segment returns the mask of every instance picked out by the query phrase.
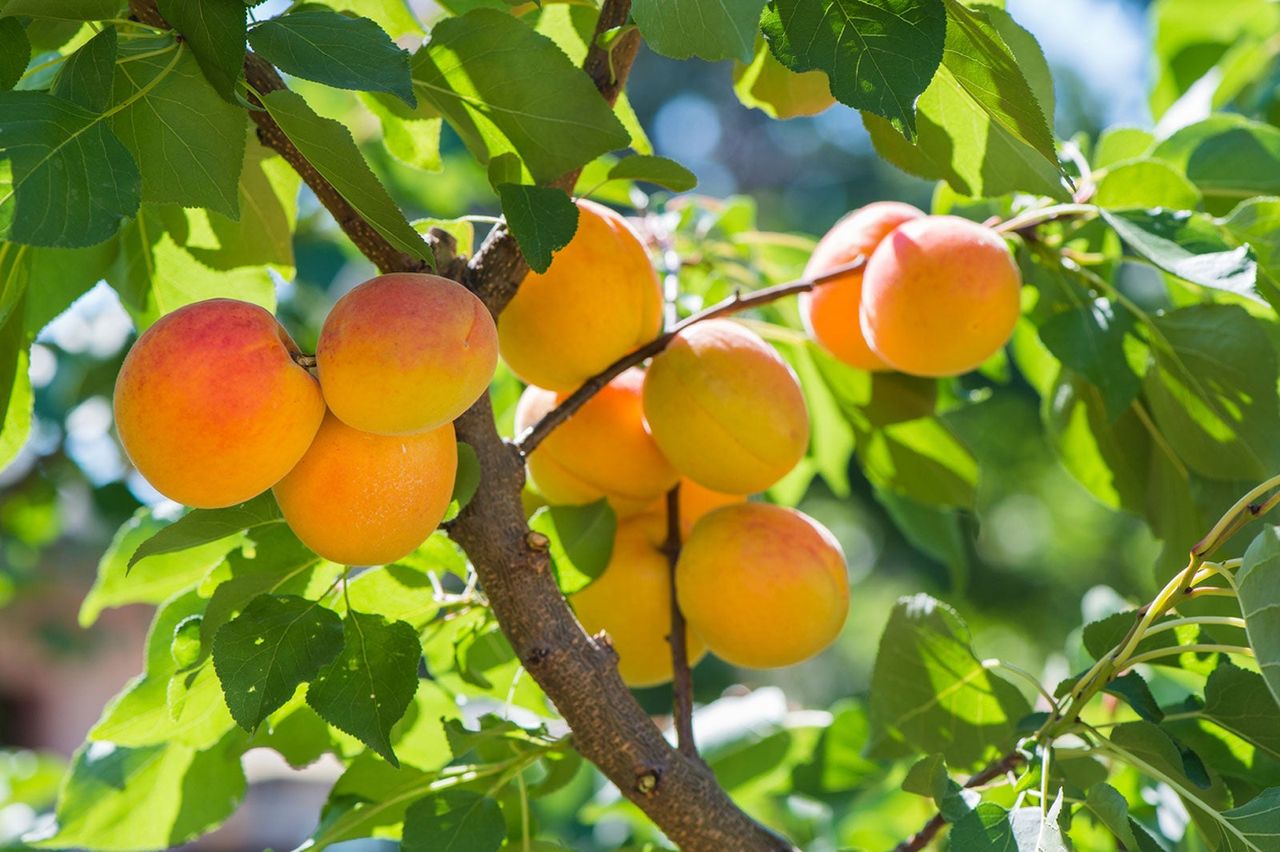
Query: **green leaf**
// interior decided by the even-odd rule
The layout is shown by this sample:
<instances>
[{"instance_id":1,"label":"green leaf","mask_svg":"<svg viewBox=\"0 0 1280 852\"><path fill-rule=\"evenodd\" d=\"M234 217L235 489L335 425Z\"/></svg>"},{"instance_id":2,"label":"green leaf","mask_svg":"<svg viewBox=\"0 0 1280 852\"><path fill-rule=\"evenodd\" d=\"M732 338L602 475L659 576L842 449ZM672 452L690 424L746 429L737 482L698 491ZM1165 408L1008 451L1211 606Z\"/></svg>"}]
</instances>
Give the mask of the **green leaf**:
<instances>
[{"instance_id":1,"label":"green leaf","mask_svg":"<svg viewBox=\"0 0 1280 852\"><path fill-rule=\"evenodd\" d=\"M1058 313L1042 324L1039 330L1040 337L1048 350L1065 365L1083 376L1100 392L1108 418L1113 420L1129 407L1141 388L1141 379L1130 366L1125 356L1125 338L1134 332L1135 319L1127 309L1105 298L1099 298L1079 308Z\"/></svg>"},{"instance_id":2,"label":"green leaf","mask_svg":"<svg viewBox=\"0 0 1280 852\"><path fill-rule=\"evenodd\" d=\"M1042 415L1049 440L1063 465L1096 499L1113 508L1141 512L1146 510L1151 477L1149 459L1152 445L1150 432L1135 411L1136 403L1120 413L1110 411L1101 389L1065 368L1042 396ZM1120 379L1124 371L1117 367L1114 371Z\"/></svg>"},{"instance_id":3,"label":"green leaf","mask_svg":"<svg viewBox=\"0 0 1280 852\"><path fill-rule=\"evenodd\" d=\"M477 9L461 16L443 20L433 28L430 42L413 57L413 75L418 95L432 102L482 164L504 151L518 154L538 183L549 183L598 156L627 145L630 136L588 79L555 43L510 14L490 9Z\"/></svg>"},{"instance_id":4,"label":"green leaf","mask_svg":"<svg viewBox=\"0 0 1280 852\"><path fill-rule=\"evenodd\" d=\"M456 850L460 852L498 852L506 835L506 825L499 803L492 798L472 792L448 790L442 793L425 798L409 807L405 814L402 848L408 852L436 852L440 850Z\"/></svg>"},{"instance_id":5,"label":"green leaf","mask_svg":"<svg viewBox=\"0 0 1280 852\"><path fill-rule=\"evenodd\" d=\"M782 64L797 72L819 69L827 73L833 94L841 102L883 117L908 139L916 139L916 100L925 92L944 58L944 43L953 50L946 8L940 0L825 0L817 4L800 0L773 0L760 23L773 53Z\"/></svg>"},{"instance_id":6,"label":"green leaf","mask_svg":"<svg viewBox=\"0 0 1280 852\"><path fill-rule=\"evenodd\" d=\"M50 92L55 96L67 100L95 113L101 113L107 109L113 99L113 79L118 51L118 36L115 26L108 26L69 56L60 69Z\"/></svg>"},{"instance_id":7,"label":"green leaf","mask_svg":"<svg viewBox=\"0 0 1280 852\"><path fill-rule=\"evenodd\" d=\"M1128 850L1140 850L1138 842L1131 827L1128 804L1123 795L1113 787L1105 783L1099 783L1090 787L1086 793L1086 806Z\"/></svg>"},{"instance_id":8,"label":"green leaf","mask_svg":"<svg viewBox=\"0 0 1280 852\"><path fill-rule=\"evenodd\" d=\"M983 802L957 822L950 831L950 843L955 849L967 852L1040 852L1033 846L1025 849L1020 846L1010 823L1010 813L995 803Z\"/></svg>"},{"instance_id":9,"label":"green leaf","mask_svg":"<svg viewBox=\"0 0 1280 852\"><path fill-rule=\"evenodd\" d=\"M481 471L477 455L474 448L466 442L458 442L458 463L451 500L458 505L459 511L467 505L474 495L480 483L481 477Z\"/></svg>"},{"instance_id":10,"label":"green leaf","mask_svg":"<svg viewBox=\"0 0 1280 852\"><path fill-rule=\"evenodd\" d=\"M1223 238L1216 226L1201 214L1156 208L1151 210L1102 211L1102 216L1132 250L1166 272L1196 284L1257 299L1257 264L1252 254L1247 247L1232 248Z\"/></svg>"},{"instance_id":11,"label":"green leaf","mask_svg":"<svg viewBox=\"0 0 1280 852\"><path fill-rule=\"evenodd\" d=\"M31 53L31 45L22 25L15 17L0 18L0 90L11 89L21 78L29 62Z\"/></svg>"},{"instance_id":12,"label":"green leaf","mask_svg":"<svg viewBox=\"0 0 1280 852\"><path fill-rule=\"evenodd\" d=\"M1231 211L1230 215L1218 223L1235 245L1247 245L1257 259L1259 267L1259 287L1273 305L1280 303L1280 198L1264 197L1246 200Z\"/></svg>"},{"instance_id":13,"label":"green leaf","mask_svg":"<svg viewBox=\"0 0 1280 852\"><path fill-rule=\"evenodd\" d=\"M1223 812L1222 816L1229 827L1220 827L1218 837L1209 836L1220 843L1216 848L1263 850L1272 848L1280 834L1280 787L1274 787L1264 791L1247 803Z\"/></svg>"},{"instance_id":14,"label":"green leaf","mask_svg":"<svg viewBox=\"0 0 1280 852\"><path fill-rule=\"evenodd\" d=\"M23 302L20 296L8 318L0 322L0 428L0 470L14 459L25 444L32 420L34 398L29 375L29 351L30 340L23 327ZM0 257L14 249L13 244L0 244ZM21 252L23 247L17 247L16 251Z\"/></svg>"},{"instance_id":15,"label":"green leaf","mask_svg":"<svg viewBox=\"0 0 1280 852\"><path fill-rule=\"evenodd\" d=\"M1190 210L1197 207L1201 199L1200 190L1181 173L1165 162L1151 159L1135 159L1111 165L1099 181L1092 202L1100 207L1112 209L1161 207L1176 210Z\"/></svg>"},{"instance_id":16,"label":"green leaf","mask_svg":"<svg viewBox=\"0 0 1280 852\"><path fill-rule=\"evenodd\" d=\"M738 0L728 3L706 3L701 0L636 0L632 7L632 14L647 44L657 53L676 59L687 59L695 56L708 61L731 59L749 61L755 34L766 0Z\"/></svg>"},{"instance_id":17,"label":"green leaf","mask_svg":"<svg viewBox=\"0 0 1280 852\"><path fill-rule=\"evenodd\" d=\"M122 219L137 212L140 196L140 174L131 155L97 114L41 91L0 92L0 206L0 233L15 241L34 245L79 247L100 243L116 232Z\"/></svg>"},{"instance_id":18,"label":"green leaf","mask_svg":"<svg viewBox=\"0 0 1280 852\"><path fill-rule=\"evenodd\" d=\"M1205 683L1204 703L1199 712L1205 718L1251 745L1261 754L1273 760L1280 760L1280 728L1274 722L1280 715L1280 707L1270 689L1268 679L1256 673L1228 664L1217 666Z\"/></svg>"},{"instance_id":19,"label":"green leaf","mask_svg":"<svg viewBox=\"0 0 1280 852\"><path fill-rule=\"evenodd\" d=\"M1125 161L1143 157L1148 153L1155 143L1155 137L1147 130L1135 127L1118 126L1105 129L1099 137L1093 151L1092 166L1097 170Z\"/></svg>"},{"instance_id":20,"label":"green leaf","mask_svg":"<svg viewBox=\"0 0 1280 852\"><path fill-rule=\"evenodd\" d=\"M1280 406L1276 393L1278 374L1277 358L1264 325L1240 307L1228 305L1197 305L1169 312L1153 319L1153 326L1164 344L1153 349L1155 368L1148 371L1145 387L1152 414L1166 440L1188 467L1212 479L1260 479L1280 468L1280 449L1273 437L1280 433Z\"/></svg>"},{"instance_id":21,"label":"green leaf","mask_svg":"<svg viewBox=\"0 0 1280 852\"><path fill-rule=\"evenodd\" d=\"M352 608L365 612L375 612L389 619L406 622L418 629L422 629L433 620L440 608L431 579L424 571L404 564L391 564L363 572L349 583L347 592Z\"/></svg>"},{"instance_id":22,"label":"green leaf","mask_svg":"<svg viewBox=\"0 0 1280 852\"><path fill-rule=\"evenodd\" d=\"M208 208L235 220L239 216L238 187L244 158L247 115L244 109L222 99L203 76L190 50L178 45L178 55L147 55L169 40L133 39L121 46L121 62L116 65L114 102L130 104L113 115L110 126L142 168L142 197L149 202L173 202L183 206Z\"/></svg>"},{"instance_id":23,"label":"green leaf","mask_svg":"<svg viewBox=\"0 0 1280 852\"><path fill-rule=\"evenodd\" d=\"M129 558L126 568L131 568L146 557L186 550L219 540L257 526L281 521L283 517L271 493L266 493L239 505L221 509L193 509L173 523L162 528L138 547Z\"/></svg>"},{"instance_id":24,"label":"green leaf","mask_svg":"<svg viewBox=\"0 0 1280 852\"><path fill-rule=\"evenodd\" d=\"M550 266L553 253L569 243L577 229L579 210L563 190L556 188L504 183L496 187L507 223L530 267L536 272L545 272Z\"/></svg>"},{"instance_id":25,"label":"green leaf","mask_svg":"<svg viewBox=\"0 0 1280 852\"><path fill-rule=\"evenodd\" d=\"M274 312L276 300L270 269L286 266L277 263L268 231L249 237L243 235L261 221L260 216L279 212L280 203L289 203L291 219L293 200L286 202L268 196L265 207L246 208L246 221L237 224L215 213L199 209L185 209L172 205L144 205L118 235L119 254L107 277L141 331L159 317L185 305L213 297L229 297L251 302Z\"/></svg>"},{"instance_id":26,"label":"green leaf","mask_svg":"<svg viewBox=\"0 0 1280 852\"><path fill-rule=\"evenodd\" d=\"M338 122L318 116L296 93L282 90L265 95L262 100L268 111L284 132L315 167L360 214L385 238L398 249L433 264L434 259L426 244L408 223L400 209L368 166L348 130Z\"/></svg>"},{"instance_id":27,"label":"green leaf","mask_svg":"<svg viewBox=\"0 0 1280 852\"><path fill-rule=\"evenodd\" d=\"M950 765L960 768L974 767L1006 752L1017 740L1016 722L1031 709L1020 692L985 668L971 650L968 630L954 610L924 594L898 600L882 636L871 680L869 714L872 735L866 752L872 758L892 758L918 753L941 753Z\"/></svg>"},{"instance_id":28,"label":"green leaf","mask_svg":"<svg viewBox=\"0 0 1280 852\"><path fill-rule=\"evenodd\" d=\"M232 715L240 726L251 731L292 696L298 685L313 679L320 670L338 656L343 647L343 622L337 614L313 601L298 596L265 594L257 597L240 614L217 631L212 648L214 665Z\"/></svg>"},{"instance_id":29,"label":"green leaf","mask_svg":"<svg viewBox=\"0 0 1280 852\"><path fill-rule=\"evenodd\" d=\"M409 53L399 48L379 25L368 18L347 16L338 12L311 7L264 21L250 29L248 36L251 47L273 64L289 74L338 88L370 92L386 92L397 96L411 107L416 104L410 72Z\"/></svg>"},{"instance_id":30,"label":"green leaf","mask_svg":"<svg viewBox=\"0 0 1280 852\"><path fill-rule=\"evenodd\" d=\"M389 621L381 616L349 611L343 621L343 652L320 672L308 688L307 701L321 717L341 730L356 737L395 766L399 766L391 741L391 728L403 717L418 687L418 668L422 653L417 629L404 621Z\"/></svg>"},{"instance_id":31,"label":"green leaf","mask_svg":"<svg viewBox=\"0 0 1280 852\"><path fill-rule=\"evenodd\" d=\"M760 109L771 117L784 120L799 116L816 115L833 105L835 98L830 89L829 78L824 71L793 72L777 60L764 38L758 38L754 56L749 64L735 63L733 75L735 94L744 106Z\"/></svg>"},{"instance_id":32,"label":"green leaf","mask_svg":"<svg viewBox=\"0 0 1280 852\"><path fill-rule=\"evenodd\" d=\"M1182 128L1158 144L1150 153L1152 158L1164 161L1183 173L1203 193L1208 211L1215 214L1223 214L1240 201L1251 196L1280 194L1280 129L1236 116L1214 116L1204 121Z\"/></svg>"},{"instance_id":33,"label":"green leaf","mask_svg":"<svg viewBox=\"0 0 1280 852\"><path fill-rule=\"evenodd\" d=\"M1276 700L1280 703L1280 528L1268 525L1251 543L1244 556L1244 561L1237 574L1238 596L1250 644L1256 655L1260 671Z\"/></svg>"},{"instance_id":34,"label":"green leaf","mask_svg":"<svg viewBox=\"0 0 1280 852\"><path fill-rule=\"evenodd\" d=\"M1106 692L1121 698L1144 720L1158 723L1164 715L1145 680L1136 672L1131 671L1107 683Z\"/></svg>"},{"instance_id":35,"label":"green leaf","mask_svg":"<svg viewBox=\"0 0 1280 852\"><path fill-rule=\"evenodd\" d=\"M79 847L105 851L174 848L209 832L231 815L245 794L246 782L240 759L245 744L243 734L233 733L215 748L203 752L178 744L131 748L91 741L78 751L60 792L55 821L44 836L23 838L34 847L60 849Z\"/></svg>"},{"instance_id":36,"label":"green leaf","mask_svg":"<svg viewBox=\"0 0 1280 852\"><path fill-rule=\"evenodd\" d=\"M945 179L957 192L969 196L994 196L1021 189L1065 200L1070 196L1064 187L1051 132L1030 85L1020 69L1020 62L982 11L968 8L955 0L944 0L948 16L943 63L918 101L919 133L914 145L893 131L888 121L864 111L863 118L878 153L902 169L930 179Z\"/></svg>"},{"instance_id":37,"label":"green leaf","mask_svg":"<svg viewBox=\"0 0 1280 852\"><path fill-rule=\"evenodd\" d=\"M92 625L104 609L135 603L158 603L195 584L212 570L238 542L224 539L203 544L178 552L155 556L133 570L129 571L129 559L141 545L167 525L145 509L139 509L132 518L120 527L98 565L97 577L80 608L79 623L83 628Z\"/></svg>"},{"instance_id":38,"label":"green leaf","mask_svg":"<svg viewBox=\"0 0 1280 852\"><path fill-rule=\"evenodd\" d=\"M91 247L79 249L33 248L28 249L31 285L26 296L25 325L28 335L34 336L105 276L115 258L116 246L113 240Z\"/></svg>"},{"instance_id":39,"label":"green leaf","mask_svg":"<svg viewBox=\"0 0 1280 852\"><path fill-rule=\"evenodd\" d=\"M549 506L540 508L530 520L530 528L548 537L553 568L562 592L568 596L584 588L603 573L611 557L617 522L613 511L604 499L584 506Z\"/></svg>"},{"instance_id":40,"label":"green leaf","mask_svg":"<svg viewBox=\"0 0 1280 852\"><path fill-rule=\"evenodd\" d=\"M246 20L246 8L242 0L201 0L195 3L188 0L157 0L157 7L166 20L180 33L191 47L205 77L219 95L231 104L239 103L236 90L245 58Z\"/></svg>"},{"instance_id":41,"label":"green leaf","mask_svg":"<svg viewBox=\"0 0 1280 852\"><path fill-rule=\"evenodd\" d=\"M809 759L794 769L792 775L797 790L812 795L850 791L861 786L881 771L877 764L862 755L869 736L869 724L866 712L860 704L839 708L832 708L834 714L829 726L823 729Z\"/></svg>"},{"instance_id":42,"label":"green leaf","mask_svg":"<svg viewBox=\"0 0 1280 852\"><path fill-rule=\"evenodd\" d=\"M28 16L40 18L80 21L105 19L113 17L123 4L118 0L10 0L3 8L3 16Z\"/></svg>"},{"instance_id":43,"label":"green leaf","mask_svg":"<svg viewBox=\"0 0 1280 852\"><path fill-rule=\"evenodd\" d=\"M648 155L631 155L620 160L611 167L608 174L611 180L617 179L642 181L653 183L676 192L686 192L697 186L697 178L692 172L677 162L664 157Z\"/></svg>"},{"instance_id":44,"label":"green leaf","mask_svg":"<svg viewBox=\"0 0 1280 852\"><path fill-rule=\"evenodd\" d=\"M411 109L396 97L380 93L361 93L360 100L379 120L382 131L383 141L389 153L402 163L428 172L439 172L443 168L440 152L440 135L443 121L434 107L424 101Z\"/></svg>"}]
</instances>

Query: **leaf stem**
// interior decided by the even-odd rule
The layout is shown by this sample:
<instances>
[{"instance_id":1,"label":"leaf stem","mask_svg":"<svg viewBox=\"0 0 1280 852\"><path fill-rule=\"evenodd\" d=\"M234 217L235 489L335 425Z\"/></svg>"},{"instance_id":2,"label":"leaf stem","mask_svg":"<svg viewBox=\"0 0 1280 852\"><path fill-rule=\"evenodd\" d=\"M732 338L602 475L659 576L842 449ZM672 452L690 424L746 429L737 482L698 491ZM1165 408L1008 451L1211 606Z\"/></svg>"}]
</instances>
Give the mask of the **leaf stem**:
<instances>
[{"instance_id":1,"label":"leaf stem","mask_svg":"<svg viewBox=\"0 0 1280 852\"><path fill-rule=\"evenodd\" d=\"M1124 668L1130 668L1139 664L1167 657L1188 653L1204 654L1213 653L1223 653L1251 657L1255 656L1254 652L1250 647L1215 644L1188 644L1169 648L1162 648L1134 656L1126 661Z\"/></svg>"}]
</instances>

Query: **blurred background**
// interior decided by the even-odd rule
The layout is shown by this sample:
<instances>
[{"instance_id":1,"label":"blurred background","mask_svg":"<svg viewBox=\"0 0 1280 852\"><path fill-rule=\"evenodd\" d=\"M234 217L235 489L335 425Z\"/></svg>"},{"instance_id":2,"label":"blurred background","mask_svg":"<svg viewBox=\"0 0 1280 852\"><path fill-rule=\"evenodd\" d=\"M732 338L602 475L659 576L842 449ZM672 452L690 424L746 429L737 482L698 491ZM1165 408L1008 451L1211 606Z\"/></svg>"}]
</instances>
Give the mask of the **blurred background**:
<instances>
[{"instance_id":1,"label":"blurred background","mask_svg":"<svg viewBox=\"0 0 1280 852\"><path fill-rule=\"evenodd\" d=\"M17 461L0 473L0 848L13 841L55 789L59 766L81 742L106 702L141 668L141 647L152 612L148 606L111 610L87 631L77 624L77 610L114 531L140 507L160 498L132 472L113 434L110 399L114 377L134 330L112 290L101 283L46 329L31 353L38 426ZM1067 665L1058 656L1086 608L1145 593L1153 584L1151 562L1159 547L1140 521L1112 513L1093 501L1054 460L1043 438L1035 393L1015 377L989 399L1006 423L999 446L981 447L980 523L968 517L962 556L942 562L906 543L853 465L851 496L838 498L816 478L800 505L838 534L849 560L853 593L849 623L839 645L805 665L779 672L742 672L710 660L697 669L697 697L703 703L761 688L738 705L719 705L745 718L777 716L797 707L822 709L866 689L877 640L893 599L926 590L957 607L973 627L979 654L1009 659L1035 671ZM819 235L846 212L876 199L899 199L928 208L934 186L902 174L876 157L857 112L838 105L817 116L780 122L741 105L733 94L730 63L674 62L645 51L636 62L628 93L657 151L690 167L700 178L699 194L748 197L760 230ZM1008 0L1011 15L1037 36L1055 73L1058 136L1089 135L1111 124L1151 125L1146 103L1150 29L1144 0ZM245 805L228 826L197 844L204 849L292 848L309 834L335 770L322 764L299 775L260 750L248 755L254 786ZM304 349L312 344L326 310L338 296L373 273L304 190L296 245L297 279L279 282L280 315ZM446 126L442 143L444 170L429 176L372 153L377 169L412 216L450 217L498 210L485 176ZM593 829L574 820L594 790L587 774L549 801L541 819L585 847L611 847L608 821ZM364 134L376 132L376 122L352 98L301 86L324 109ZM659 688L642 697L655 713L665 712L669 696ZM433 19L435 4L417 3L423 21Z\"/></svg>"}]
</instances>

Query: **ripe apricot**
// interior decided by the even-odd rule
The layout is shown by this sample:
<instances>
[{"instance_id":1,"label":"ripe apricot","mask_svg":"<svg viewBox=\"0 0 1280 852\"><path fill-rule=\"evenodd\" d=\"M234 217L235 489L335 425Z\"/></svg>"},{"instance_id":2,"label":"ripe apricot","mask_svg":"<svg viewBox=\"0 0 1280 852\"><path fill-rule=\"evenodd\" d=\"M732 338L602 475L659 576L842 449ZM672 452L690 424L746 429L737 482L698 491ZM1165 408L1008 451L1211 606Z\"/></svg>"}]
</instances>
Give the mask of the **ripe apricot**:
<instances>
[{"instance_id":1,"label":"ripe apricot","mask_svg":"<svg viewBox=\"0 0 1280 852\"><path fill-rule=\"evenodd\" d=\"M557 427L528 457L528 468L533 485L552 504L586 504L606 496L619 516L640 512L677 483L678 473L663 456L644 421L642 402L643 372L633 367L615 378L565 422ZM568 395L530 385L524 392L516 409L516 427L519 432L530 427Z\"/></svg>"},{"instance_id":2,"label":"ripe apricot","mask_svg":"<svg viewBox=\"0 0 1280 852\"><path fill-rule=\"evenodd\" d=\"M863 270L843 274L800 296L801 315L809 335L840 360L863 370L884 370L888 368L884 361L871 350L863 336L858 319L863 283ZM897 202L875 202L844 217L820 240L804 270L805 277L815 276L848 263L860 256L868 258L883 239L898 226L925 214L913 206Z\"/></svg>"},{"instance_id":3,"label":"ripe apricot","mask_svg":"<svg viewBox=\"0 0 1280 852\"><path fill-rule=\"evenodd\" d=\"M587 633L606 632L619 656L619 670L624 682L633 687L653 686L670 681L673 673L671 649L667 638L671 631L670 567L667 558L659 549L665 535L661 525L650 515L623 520L617 527L611 559L603 574L583 590L571 596L570 601ZM705 645L693 630L686 629L687 658L692 666L705 654Z\"/></svg>"},{"instance_id":4,"label":"ripe apricot","mask_svg":"<svg viewBox=\"0 0 1280 852\"><path fill-rule=\"evenodd\" d=\"M371 565L389 563L415 550L440 523L451 500L457 464L457 444L451 422L427 432L398 436L380 435L353 429L331 413L326 416L310 448L294 468L273 489L284 518L303 543L324 558L346 565Z\"/></svg>"},{"instance_id":5,"label":"ripe apricot","mask_svg":"<svg viewBox=\"0 0 1280 852\"><path fill-rule=\"evenodd\" d=\"M789 471L805 453L809 434L808 413L796 376L774 350L756 334L729 320L710 320L694 325L679 334L651 363L644 385L644 413L659 447L681 473L708 488L725 493L747 494L765 490Z\"/></svg>"},{"instance_id":6,"label":"ripe apricot","mask_svg":"<svg viewBox=\"0 0 1280 852\"><path fill-rule=\"evenodd\" d=\"M270 313L257 305L230 299L213 299L190 304L164 316L139 337L123 362L114 390L115 423L124 449L141 475L165 497L198 508L221 508L243 502L269 489L295 465L314 437L324 415L324 404L318 382L292 358L299 350L289 335Z\"/></svg>"},{"instance_id":7,"label":"ripe apricot","mask_svg":"<svg viewBox=\"0 0 1280 852\"><path fill-rule=\"evenodd\" d=\"M500 316L498 326L501 354L513 371L528 384L559 391L571 391L622 356L654 338L661 331L662 289L643 245L622 216L608 208L586 200L578 200L579 222L571 242L557 253L545 273L530 272Z\"/></svg>"},{"instance_id":8,"label":"ripe apricot","mask_svg":"<svg viewBox=\"0 0 1280 852\"><path fill-rule=\"evenodd\" d=\"M771 668L795 664L818 653L834 640L844 624L848 607L847 571L840 547L830 532L801 512L770 504L750 502L719 508L698 521L683 548L677 564L677 598L690 627L702 637L711 651L732 664L752 668Z\"/></svg>"},{"instance_id":9,"label":"ripe apricot","mask_svg":"<svg viewBox=\"0 0 1280 852\"><path fill-rule=\"evenodd\" d=\"M317 372L328 407L339 419L358 430L383 434L408 434L430 430L456 418L486 390L497 364L497 331L489 311L473 293L454 281L434 275L401 273L378 276L361 284L339 299L326 319L317 343Z\"/></svg>"},{"instance_id":10,"label":"ripe apricot","mask_svg":"<svg viewBox=\"0 0 1280 852\"><path fill-rule=\"evenodd\" d=\"M965 219L951 216L930 216L906 222L889 234L874 251L864 271L860 318L862 331L873 350L890 366L910 374L933 377L958 375L976 368L1001 349L1011 336L1020 312L1020 273L1003 239L991 229Z\"/></svg>"}]
</instances>

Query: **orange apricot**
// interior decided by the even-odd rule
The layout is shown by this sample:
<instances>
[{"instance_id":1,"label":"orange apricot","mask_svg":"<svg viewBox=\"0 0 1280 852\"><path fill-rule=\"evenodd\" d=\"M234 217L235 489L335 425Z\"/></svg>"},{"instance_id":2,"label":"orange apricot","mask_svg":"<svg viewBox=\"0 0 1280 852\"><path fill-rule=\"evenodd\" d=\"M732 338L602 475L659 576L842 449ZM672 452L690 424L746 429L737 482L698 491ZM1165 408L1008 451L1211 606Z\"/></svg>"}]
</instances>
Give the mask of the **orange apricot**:
<instances>
[{"instance_id":1,"label":"orange apricot","mask_svg":"<svg viewBox=\"0 0 1280 852\"><path fill-rule=\"evenodd\" d=\"M619 656L618 667L624 682L633 687L653 686L670 681L673 673L673 655L667 638L671 631L670 567L666 556L659 550L664 538L662 525L649 515L623 520L617 528L610 562L602 575L584 589L571 596L570 601L587 633L606 632ZM686 629L687 658L692 666L705 654L705 645L693 630Z\"/></svg>"},{"instance_id":2,"label":"orange apricot","mask_svg":"<svg viewBox=\"0 0 1280 852\"><path fill-rule=\"evenodd\" d=\"M514 298L500 315L498 326L501 355L513 371L528 384L559 391L571 391L622 356L654 338L661 331L663 302L660 284L643 244L622 216L608 208L586 200L578 200L579 220L576 233L568 245L555 254L550 267L543 273L530 272L521 283Z\"/></svg>"},{"instance_id":3,"label":"orange apricot","mask_svg":"<svg viewBox=\"0 0 1280 852\"><path fill-rule=\"evenodd\" d=\"M497 331L489 311L477 297L459 283L435 275L402 273L378 276L359 285L339 299L325 321L316 347L317 372L327 405L339 419L356 429L383 434L408 434L430 430L456 418L487 389L497 363Z\"/></svg>"},{"instance_id":4,"label":"orange apricot","mask_svg":"<svg viewBox=\"0 0 1280 852\"><path fill-rule=\"evenodd\" d=\"M664 351L654 358L646 376L643 396L645 416L660 449L681 473L709 489L732 494L749 494L766 489L788 472L804 456L809 436L809 422L804 398L794 373L769 344L745 327L727 320L709 320L694 325L677 335Z\"/></svg>"},{"instance_id":5,"label":"orange apricot","mask_svg":"<svg viewBox=\"0 0 1280 852\"><path fill-rule=\"evenodd\" d=\"M863 270L845 273L800 296L799 304L806 329L812 338L843 362L864 370L884 370L888 368L884 361L871 350L863 336L859 322L859 312L863 283ZM897 202L874 202L844 217L820 240L804 270L804 277L812 277L851 262L859 256L869 258L884 237L905 222L925 215L913 206Z\"/></svg>"},{"instance_id":6,"label":"orange apricot","mask_svg":"<svg viewBox=\"0 0 1280 852\"><path fill-rule=\"evenodd\" d=\"M141 475L165 497L198 508L221 508L245 501L271 488L303 456L324 417L324 402L318 383L293 357L299 350L289 335L270 313L258 305L230 299L213 299L190 304L162 317L139 337L123 362L114 390L115 424L124 449Z\"/></svg>"},{"instance_id":7,"label":"orange apricot","mask_svg":"<svg viewBox=\"0 0 1280 852\"><path fill-rule=\"evenodd\" d=\"M931 216L904 222L878 245L864 271L860 318L862 331L872 349L891 367L913 375L936 377L957 375L975 369L1002 348L1012 334L1020 312L1021 275L1003 239L990 228L955 216Z\"/></svg>"},{"instance_id":8,"label":"orange apricot","mask_svg":"<svg viewBox=\"0 0 1280 852\"><path fill-rule=\"evenodd\" d=\"M457 444L451 422L427 432L397 436L381 435L352 429L331 413L326 416L310 448L294 468L273 489L286 522L304 544L326 559L346 565L373 565L391 562L412 552L437 528L451 500L457 464Z\"/></svg>"},{"instance_id":9,"label":"orange apricot","mask_svg":"<svg viewBox=\"0 0 1280 852\"><path fill-rule=\"evenodd\" d=\"M642 511L678 482L678 473L663 456L644 421L642 402L643 372L635 367L616 377L565 422L559 425L528 457L528 470L534 487L552 504L582 505L606 497L619 516ZM516 413L517 432L530 428L568 395L529 385L521 397Z\"/></svg>"},{"instance_id":10,"label":"orange apricot","mask_svg":"<svg viewBox=\"0 0 1280 852\"><path fill-rule=\"evenodd\" d=\"M841 548L830 532L801 512L770 504L750 502L719 508L698 521L683 548L677 564L677 597L690 627L702 637L711 651L734 665L752 668L771 668L792 665L812 657L836 639L847 616L849 594L846 568Z\"/></svg>"}]
</instances>

